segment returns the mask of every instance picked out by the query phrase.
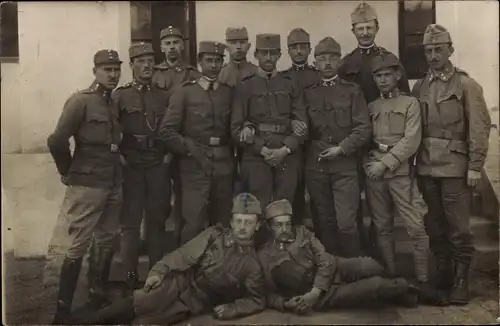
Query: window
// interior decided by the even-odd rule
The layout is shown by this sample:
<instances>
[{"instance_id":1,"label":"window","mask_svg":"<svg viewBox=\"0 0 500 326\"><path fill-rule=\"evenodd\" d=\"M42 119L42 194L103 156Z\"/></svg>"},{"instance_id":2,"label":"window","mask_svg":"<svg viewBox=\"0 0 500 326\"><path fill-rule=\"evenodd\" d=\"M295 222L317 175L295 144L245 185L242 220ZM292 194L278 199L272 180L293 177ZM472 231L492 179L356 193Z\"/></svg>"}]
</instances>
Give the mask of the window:
<instances>
[{"instance_id":1,"label":"window","mask_svg":"<svg viewBox=\"0 0 500 326\"><path fill-rule=\"evenodd\" d=\"M427 1L417 0L403 1L399 0L399 53L401 62L405 69L409 79L416 79L423 78L428 69L422 45L423 35L426 28L429 24L435 23L436 19L435 1Z\"/></svg>"},{"instance_id":2,"label":"window","mask_svg":"<svg viewBox=\"0 0 500 326\"><path fill-rule=\"evenodd\" d=\"M164 62L164 54L161 52L159 36L162 29L170 26L178 27L183 33L185 40L185 48L184 57L185 61L196 67L196 35L195 12L195 1L131 1L131 42L143 41L152 42L154 48L156 53L156 63Z\"/></svg>"},{"instance_id":3,"label":"window","mask_svg":"<svg viewBox=\"0 0 500 326\"><path fill-rule=\"evenodd\" d=\"M18 6L16 2L7 2L0 2L0 62L18 61L19 53L18 24Z\"/></svg>"}]
</instances>

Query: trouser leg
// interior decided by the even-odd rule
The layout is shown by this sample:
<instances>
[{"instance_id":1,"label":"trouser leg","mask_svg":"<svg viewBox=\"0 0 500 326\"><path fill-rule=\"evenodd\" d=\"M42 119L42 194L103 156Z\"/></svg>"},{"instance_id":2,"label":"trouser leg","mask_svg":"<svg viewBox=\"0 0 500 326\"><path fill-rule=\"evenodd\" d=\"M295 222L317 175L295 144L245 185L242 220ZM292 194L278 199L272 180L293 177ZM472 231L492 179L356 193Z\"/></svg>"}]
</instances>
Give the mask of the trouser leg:
<instances>
[{"instance_id":1,"label":"trouser leg","mask_svg":"<svg viewBox=\"0 0 500 326\"><path fill-rule=\"evenodd\" d=\"M214 177L210 193L210 204L209 215L210 225L222 224L225 228L230 226L231 212L232 208L233 186L234 174L225 174L223 175L218 175Z\"/></svg>"},{"instance_id":2,"label":"trouser leg","mask_svg":"<svg viewBox=\"0 0 500 326\"><path fill-rule=\"evenodd\" d=\"M274 201L284 199L288 200L292 204L293 204L297 189L298 182L301 174L300 167L301 169L301 160L302 158L301 153L294 153L284 159L280 167L273 168L273 187L272 200Z\"/></svg>"},{"instance_id":3,"label":"trouser leg","mask_svg":"<svg viewBox=\"0 0 500 326\"><path fill-rule=\"evenodd\" d=\"M301 157L300 166L298 170L298 179L297 184L296 191L292 205L293 211L294 225L303 224L303 220L306 215L305 186L306 188L304 165L304 159L305 158Z\"/></svg>"}]
</instances>

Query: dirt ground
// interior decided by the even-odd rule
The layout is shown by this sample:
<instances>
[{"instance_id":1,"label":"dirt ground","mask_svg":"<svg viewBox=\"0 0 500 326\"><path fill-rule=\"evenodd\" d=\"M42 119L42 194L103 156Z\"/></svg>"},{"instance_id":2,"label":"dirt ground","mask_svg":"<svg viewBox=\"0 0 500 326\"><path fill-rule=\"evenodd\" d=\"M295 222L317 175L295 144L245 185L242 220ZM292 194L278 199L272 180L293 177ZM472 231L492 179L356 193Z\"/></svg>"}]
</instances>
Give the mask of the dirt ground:
<instances>
[{"instance_id":1,"label":"dirt ground","mask_svg":"<svg viewBox=\"0 0 500 326\"><path fill-rule=\"evenodd\" d=\"M267 310L259 314L234 321L226 322L220 322L213 319L210 315L199 316L185 322L184 324L208 325L219 324L231 325L266 324L429 324L499 324L495 321L499 318L498 280L490 275L471 274L471 290L473 297L472 301L466 306L462 307L451 306L442 308L422 306L413 309L384 306L377 306L360 309L337 310L327 313L317 313L307 316L295 316L291 314L284 314L271 310ZM43 281L43 270L45 263L43 259L15 260L12 255L6 255L4 259L4 307L3 324L13 325L30 324L47 324L51 322L55 301L54 292L44 288ZM76 307L84 303L86 294L84 275L81 275L74 304Z\"/></svg>"}]
</instances>

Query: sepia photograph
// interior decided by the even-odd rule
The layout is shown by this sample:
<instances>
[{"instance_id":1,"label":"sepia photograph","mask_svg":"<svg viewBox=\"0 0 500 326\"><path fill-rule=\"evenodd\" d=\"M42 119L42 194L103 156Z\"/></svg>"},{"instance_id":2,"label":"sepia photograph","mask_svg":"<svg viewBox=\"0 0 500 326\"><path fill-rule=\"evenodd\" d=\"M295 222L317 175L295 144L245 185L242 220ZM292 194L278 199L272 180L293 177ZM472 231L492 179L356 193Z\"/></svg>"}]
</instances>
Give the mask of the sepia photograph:
<instances>
[{"instance_id":1,"label":"sepia photograph","mask_svg":"<svg viewBox=\"0 0 500 326\"><path fill-rule=\"evenodd\" d=\"M194 1L0 1L0 74L2 217L2 323L6 325L445 325L500 324L500 226L499 2L492 0L468 0Z\"/></svg>"}]
</instances>

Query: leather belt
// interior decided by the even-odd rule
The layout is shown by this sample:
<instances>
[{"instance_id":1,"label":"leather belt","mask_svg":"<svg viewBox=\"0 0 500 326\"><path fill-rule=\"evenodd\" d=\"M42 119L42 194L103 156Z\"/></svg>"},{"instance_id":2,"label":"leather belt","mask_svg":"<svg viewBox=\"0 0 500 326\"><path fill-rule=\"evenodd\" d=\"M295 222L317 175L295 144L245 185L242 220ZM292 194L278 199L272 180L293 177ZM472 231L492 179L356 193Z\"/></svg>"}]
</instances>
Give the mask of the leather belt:
<instances>
[{"instance_id":1,"label":"leather belt","mask_svg":"<svg viewBox=\"0 0 500 326\"><path fill-rule=\"evenodd\" d=\"M465 134L462 132L455 132L442 129L438 130L434 129L428 129L424 130L424 137L439 138L451 140L455 140L464 141L465 139Z\"/></svg>"},{"instance_id":2,"label":"leather belt","mask_svg":"<svg viewBox=\"0 0 500 326\"><path fill-rule=\"evenodd\" d=\"M393 145L388 145L380 143L373 141L372 142L372 147L373 149L377 149L381 152L383 153L387 153L395 146Z\"/></svg>"},{"instance_id":3,"label":"leather belt","mask_svg":"<svg viewBox=\"0 0 500 326\"><path fill-rule=\"evenodd\" d=\"M119 152L119 148L118 144L81 144L81 143L76 145L77 150L78 149L87 150L95 150L100 151L104 150L108 151L112 153L117 153Z\"/></svg>"},{"instance_id":4,"label":"leather belt","mask_svg":"<svg viewBox=\"0 0 500 326\"><path fill-rule=\"evenodd\" d=\"M280 133L284 133L287 131L287 127L283 125L277 124L259 124L258 126L258 130L262 132Z\"/></svg>"},{"instance_id":5,"label":"leather belt","mask_svg":"<svg viewBox=\"0 0 500 326\"><path fill-rule=\"evenodd\" d=\"M196 139L196 142L198 142L205 145L213 147L224 146L229 145L229 139L226 137L205 137L207 138L202 138Z\"/></svg>"},{"instance_id":6,"label":"leather belt","mask_svg":"<svg viewBox=\"0 0 500 326\"><path fill-rule=\"evenodd\" d=\"M126 146L129 145L135 146L141 149L145 150L154 149L155 145L158 141L158 140L147 135L128 134L124 134L122 142L122 145Z\"/></svg>"}]
</instances>

